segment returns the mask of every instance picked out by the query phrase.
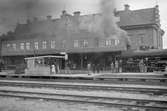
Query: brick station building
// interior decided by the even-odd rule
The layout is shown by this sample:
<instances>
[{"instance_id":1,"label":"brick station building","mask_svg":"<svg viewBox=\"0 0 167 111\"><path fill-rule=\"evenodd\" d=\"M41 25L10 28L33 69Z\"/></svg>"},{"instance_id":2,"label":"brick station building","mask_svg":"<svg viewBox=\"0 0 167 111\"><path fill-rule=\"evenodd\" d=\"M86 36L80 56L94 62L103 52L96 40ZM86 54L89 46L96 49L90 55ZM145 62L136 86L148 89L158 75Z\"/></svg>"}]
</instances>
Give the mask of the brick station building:
<instances>
[{"instance_id":1,"label":"brick station building","mask_svg":"<svg viewBox=\"0 0 167 111\"><path fill-rule=\"evenodd\" d=\"M114 61L116 56L121 54L121 52L127 50L127 44L124 40L120 39L108 39L99 31L98 26L101 19L101 14L82 15L79 11L74 13L73 15L68 14L66 11L62 11L61 17L53 20L51 16L47 16L47 19L43 20L39 20L37 17L32 20L27 20L27 23L23 24L18 23L14 31L15 32L9 32L5 35L2 36L1 45L1 55L6 65L15 65L22 64L25 57L37 56L44 55L61 55L61 52L66 52L68 55L68 62L76 65L76 69L82 69L86 68L88 63L93 63L97 64L100 63L106 70L110 65L111 61ZM125 5L125 10L115 11L115 15L117 18L117 23L119 27L127 32L130 38L131 42L131 49L135 50L140 48L141 46L145 46L156 49L162 49L162 37L164 32L160 27L160 22L159 11L158 6L151 8L136 10L130 10L130 5ZM61 64L65 64L65 61L61 59ZM64 69L65 65L62 65L60 67Z\"/></svg>"}]
</instances>

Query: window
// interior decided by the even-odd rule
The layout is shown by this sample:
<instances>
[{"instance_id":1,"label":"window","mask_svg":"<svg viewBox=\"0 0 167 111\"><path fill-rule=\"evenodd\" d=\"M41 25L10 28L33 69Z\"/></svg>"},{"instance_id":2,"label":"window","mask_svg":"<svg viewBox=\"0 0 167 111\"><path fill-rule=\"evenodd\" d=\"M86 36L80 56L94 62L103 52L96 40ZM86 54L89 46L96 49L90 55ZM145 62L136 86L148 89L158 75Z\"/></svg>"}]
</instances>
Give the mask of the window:
<instances>
[{"instance_id":1,"label":"window","mask_svg":"<svg viewBox=\"0 0 167 111\"><path fill-rule=\"evenodd\" d=\"M108 46L116 45L116 42L118 45L118 41L117 41L114 39L110 39L105 41L105 45Z\"/></svg>"},{"instance_id":2,"label":"window","mask_svg":"<svg viewBox=\"0 0 167 111\"><path fill-rule=\"evenodd\" d=\"M56 41L52 40L54 41L51 41L51 47L53 50L56 46Z\"/></svg>"},{"instance_id":3,"label":"window","mask_svg":"<svg viewBox=\"0 0 167 111\"><path fill-rule=\"evenodd\" d=\"M23 50L24 50L24 43L20 43L20 49Z\"/></svg>"},{"instance_id":4,"label":"window","mask_svg":"<svg viewBox=\"0 0 167 111\"><path fill-rule=\"evenodd\" d=\"M105 42L106 46L111 46L111 40L106 40L106 44Z\"/></svg>"},{"instance_id":5,"label":"window","mask_svg":"<svg viewBox=\"0 0 167 111\"><path fill-rule=\"evenodd\" d=\"M99 38L95 38L94 43L95 43L95 47L99 47Z\"/></svg>"},{"instance_id":6,"label":"window","mask_svg":"<svg viewBox=\"0 0 167 111\"><path fill-rule=\"evenodd\" d=\"M108 40L106 40L105 45L108 46L110 45L110 41Z\"/></svg>"},{"instance_id":7,"label":"window","mask_svg":"<svg viewBox=\"0 0 167 111\"><path fill-rule=\"evenodd\" d=\"M115 39L115 45L118 45L120 43L119 39Z\"/></svg>"},{"instance_id":8,"label":"window","mask_svg":"<svg viewBox=\"0 0 167 111\"><path fill-rule=\"evenodd\" d=\"M83 40L83 47L88 47L88 41L87 40Z\"/></svg>"},{"instance_id":9,"label":"window","mask_svg":"<svg viewBox=\"0 0 167 111\"><path fill-rule=\"evenodd\" d=\"M8 43L7 46L7 48L10 48L11 44Z\"/></svg>"},{"instance_id":10,"label":"window","mask_svg":"<svg viewBox=\"0 0 167 111\"><path fill-rule=\"evenodd\" d=\"M78 40L74 40L74 48L80 47L79 46L79 41Z\"/></svg>"},{"instance_id":11,"label":"window","mask_svg":"<svg viewBox=\"0 0 167 111\"><path fill-rule=\"evenodd\" d=\"M99 47L105 47L105 40L100 40L99 43Z\"/></svg>"},{"instance_id":12,"label":"window","mask_svg":"<svg viewBox=\"0 0 167 111\"><path fill-rule=\"evenodd\" d=\"M14 44L16 43L12 44L13 49L16 50L16 44Z\"/></svg>"},{"instance_id":13,"label":"window","mask_svg":"<svg viewBox=\"0 0 167 111\"><path fill-rule=\"evenodd\" d=\"M139 42L138 40L139 44L139 45L143 45L144 43L144 39L145 35L143 34L139 34L138 36L139 38Z\"/></svg>"},{"instance_id":14,"label":"window","mask_svg":"<svg viewBox=\"0 0 167 111\"><path fill-rule=\"evenodd\" d=\"M62 48L65 48L66 44L65 46L66 43L66 40L63 40L62 43Z\"/></svg>"},{"instance_id":15,"label":"window","mask_svg":"<svg viewBox=\"0 0 167 111\"><path fill-rule=\"evenodd\" d=\"M30 43L28 41L26 44L26 49L29 50L30 50Z\"/></svg>"},{"instance_id":16,"label":"window","mask_svg":"<svg viewBox=\"0 0 167 111\"><path fill-rule=\"evenodd\" d=\"M42 48L45 49L47 48L47 43L48 42L44 41L42 43Z\"/></svg>"},{"instance_id":17,"label":"window","mask_svg":"<svg viewBox=\"0 0 167 111\"><path fill-rule=\"evenodd\" d=\"M39 50L37 49L39 49L38 44L38 42L35 42L34 45L35 45L35 49Z\"/></svg>"},{"instance_id":18,"label":"window","mask_svg":"<svg viewBox=\"0 0 167 111\"><path fill-rule=\"evenodd\" d=\"M144 42L144 37L140 37L140 43L143 44Z\"/></svg>"}]
</instances>

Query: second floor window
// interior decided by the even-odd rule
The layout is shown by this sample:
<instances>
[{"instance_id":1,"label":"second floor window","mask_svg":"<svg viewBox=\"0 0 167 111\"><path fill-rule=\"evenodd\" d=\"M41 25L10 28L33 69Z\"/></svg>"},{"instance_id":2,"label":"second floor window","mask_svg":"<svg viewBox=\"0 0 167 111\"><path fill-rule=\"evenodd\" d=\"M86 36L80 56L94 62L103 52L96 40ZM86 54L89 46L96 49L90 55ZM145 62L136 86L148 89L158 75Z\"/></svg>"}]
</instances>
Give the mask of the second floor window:
<instances>
[{"instance_id":1,"label":"second floor window","mask_svg":"<svg viewBox=\"0 0 167 111\"><path fill-rule=\"evenodd\" d=\"M20 43L20 49L23 50L24 50L24 43Z\"/></svg>"},{"instance_id":2,"label":"second floor window","mask_svg":"<svg viewBox=\"0 0 167 111\"><path fill-rule=\"evenodd\" d=\"M117 43L116 42L114 39L110 39L105 41L105 46L113 46Z\"/></svg>"},{"instance_id":3,"label":"second floor window","mask_svg":"<svg viewBox=\"0 0 167 111\"><path fill-rule=\"evenodd\" d=\"M34 43L34 47L37 51L39 49L38 44L38 42L36 42Z\"/></svg>"},{"instance_id":4,"label":"second floor window","mask_svg":"<svg viewBox=\"0 0 167 111\"><path fill-rule=\"evenodd\" d=\"M112 45L111 40L106 40L105 45L107 46L111 46Z\"/></svg>"},{"instance_id":5,"label":"second floor window","mask_svg":"<svg viewBox=\"0 0 167 111\"><path fill-rule=\"evenodd\" d=\"M115 39L115 45L118 45L120 43L119 39Z\"/></svg>"},{"instance_id":6,"label":"second floor window","mask_svg":"<svg viewBox=\"0 0 167 111\"><path fill-rule=\"evenodd\" d=\"M14 44L16 43L12 44L13 49L16 50L16 44Z\"/></svg>"},{"instance_id":7,"label":"second floor window","mask_svg":"<svg viewBox=\"0 0 167 111\"><path fill-rule=\"evenodd\" d=\"M88 41L87 40L83 40L83 47L88 47Z\"/></svg>"},{"instance_id":8,"label":"second floor window","mask_svg":"<svg viewBox=\"0 0 167 111\"><path fill-rule=\"evenodd\" d=\"M79 41L78 40L74 40L74 48L78 48L79 46Z\"/></svg>"},{"instance_id":9,"label":"second floor window","mask_svg":"<svg viewBox=\"0 0 167 111\"><path fill-rule=\"evenodd\" d=\"M66 47L65 43L66 45L66 40L63 40L62 43L62 48L65 48Z\"/></svg>"},{"instance_id":10,"label":"second floor window","mask_svg":"<svg viewBox=\"0 0 167 111\"><path fill-rule=\"evenodd\" d=\"M52 40L54 41L51 41L51 47L53 50L56 46L56 41Z\"/></svg>"},{"instance_id":11,"label":"second floor window","mask_svg":"<svg viewBox=\"0 0 167 111\"><path fill-rule=\"evenodd\" d=\"M143 45L144 44L144 40L145 36L144 34L139 34L138 37L138 43L139 45Z\"/></svg>"},{"instance_id":12,"label":"second floor window","mask_svg":"<svg viewBox=\"0 0 167 111\"><path fill-rule=\"evenodd\" d=\"M6 46L8 47L6 48L10 48L11 44L8 43Z\"/></svg>"},{"instance_id":13,"label":"second floor window","mask_svg":"<svg viewBox=\"0 0 167 111\"><path fill-rule=\"evenodd\" d=\"M44 41L42 43L42 48L45 49L47 48L47 43L48 42Z\"/></svg>"},{"instance_id":14,"label":"second floor window","mask_svg":"<svg viewBox=\"0 0 167 111\"><path fill-rule=\"evenodd\" d=\"M26 44L26 49L29 50L30 50L30 43L28 41Z\"/></svg>"}]
</instances>

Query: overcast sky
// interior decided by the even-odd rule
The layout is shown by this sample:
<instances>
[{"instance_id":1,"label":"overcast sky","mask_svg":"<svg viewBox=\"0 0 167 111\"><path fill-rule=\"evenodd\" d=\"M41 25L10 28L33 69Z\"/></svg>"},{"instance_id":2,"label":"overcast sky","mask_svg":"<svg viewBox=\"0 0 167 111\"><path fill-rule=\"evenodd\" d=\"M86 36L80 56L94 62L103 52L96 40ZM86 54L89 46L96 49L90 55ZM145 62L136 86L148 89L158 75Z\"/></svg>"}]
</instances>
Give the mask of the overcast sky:
<instances>
[{"instance_id":1,"label":"overcast sky","mask_svg":"<svg viewBox=\"0 0 167 111\"><path fill-rule=\"evenodd\" d=\"M13 29L18 21L22 21L22 22L28 17L30 18L35 16L40 17L42 18L40 19L44 19L44 17L48 15L52 15L55 17L59 17L61 13L61 11L65 9L70 13L71 13L78 10L82 12L82 14L87 14L98 13L99 11L99 4L100 0L0 0L0 32L2 33ZM122 10L124 9L124 4L129 4L131 10L146 8L150 8L155 6L157 4L159 5L161 21L162 28L166 33L163 38L164 49L165 48L167 48L167 4L167 0L116 0L116 4L117 9Z\"/></svg>"}]
</instances>

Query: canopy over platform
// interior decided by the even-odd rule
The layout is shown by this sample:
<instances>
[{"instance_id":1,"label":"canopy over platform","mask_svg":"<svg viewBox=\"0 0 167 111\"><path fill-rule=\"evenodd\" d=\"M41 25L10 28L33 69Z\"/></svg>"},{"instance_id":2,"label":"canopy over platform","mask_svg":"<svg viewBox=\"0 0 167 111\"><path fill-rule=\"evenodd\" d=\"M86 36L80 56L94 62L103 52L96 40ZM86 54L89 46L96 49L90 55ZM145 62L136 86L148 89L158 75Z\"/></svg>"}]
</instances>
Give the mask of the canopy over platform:
<instances>
[{"instance_id":1,"label":"canopy over platform","mask_svg":"<svg viewBox=\"0 0 167 111\"><path fill-rule=\"evenodd\" d=\"M142 56L140 57L145 56L166 56L167 54L167 49L163 49L161 50L155 49L157 50L153 49L155 50L150 50L140 51L142 50L135 51L131 50L127 51L123 51L121 55L123 57L132 57L137 56L135 57L140 56Z\"/></svg>"},{"instance_id":2,"label":"canopy over platform","mask_svg":"<svg viewBox=\"0 0 167 111\"><path fill-rule=\"evenodd\" d=\"M33 59L37 59L48 58L61 58L65 59L65 56L64 55L60 56L48 55L47 56L43 56L31 57L25 58L25 60Z\"/></svg>"}]
</instances>

